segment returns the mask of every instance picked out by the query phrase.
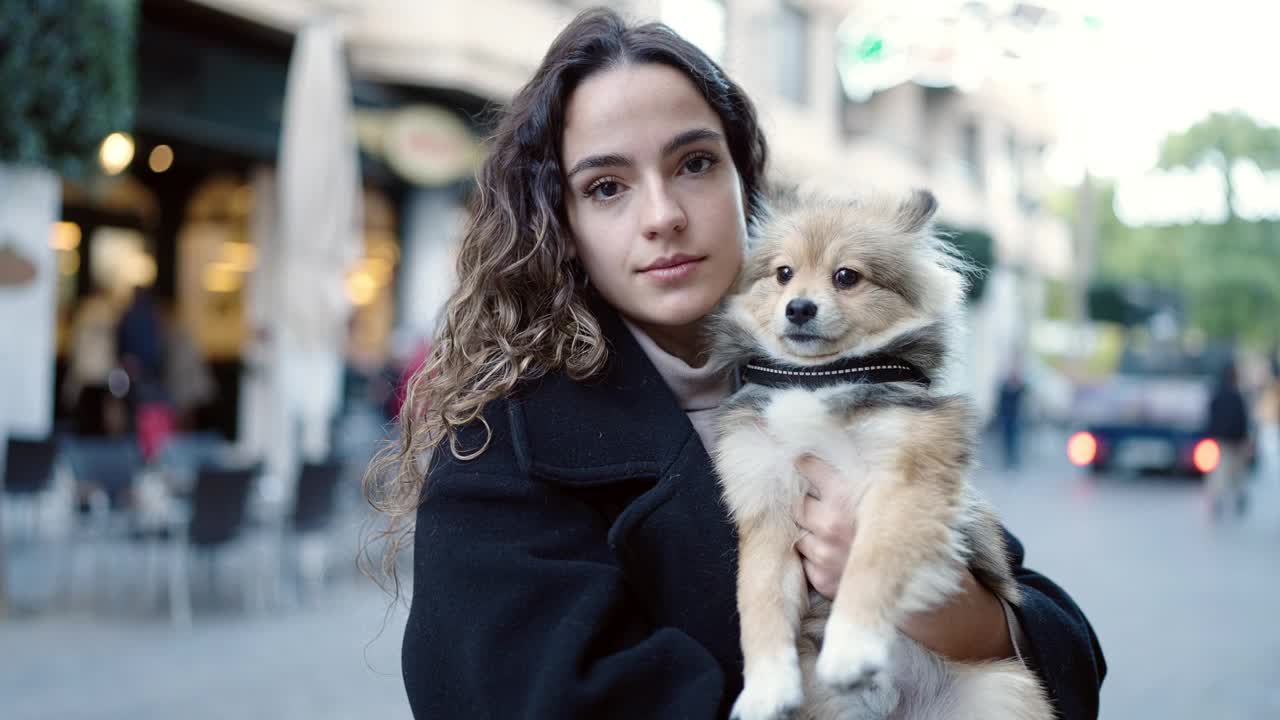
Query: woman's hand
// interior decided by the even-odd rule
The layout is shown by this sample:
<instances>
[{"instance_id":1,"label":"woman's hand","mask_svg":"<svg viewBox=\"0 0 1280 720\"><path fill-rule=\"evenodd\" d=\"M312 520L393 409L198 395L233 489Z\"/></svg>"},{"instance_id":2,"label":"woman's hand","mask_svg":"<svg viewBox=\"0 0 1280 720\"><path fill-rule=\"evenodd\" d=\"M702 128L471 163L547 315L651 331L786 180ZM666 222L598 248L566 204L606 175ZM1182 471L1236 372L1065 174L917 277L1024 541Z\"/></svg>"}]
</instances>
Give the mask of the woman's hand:
<instances>
[{"instance_id":1,"label":"woman's hand","mask_svg":"<svg viewBox=\"0 0 1280 720\"><path fill-rule=\"evenodd\" d=\"M846 566L856 532L855 508L849 495L849 485L830 464L811 456L804 456L796 462L796 469L809 483L811 491L804 499L801 514L796 520L803 533L796 544L809 584L825 598L834 599ZM908 616L900 628L904 633L932 651L954 660L967 661L1002 659L1015 656L1003 605L992 592L978 582L967 568L962 577L961 589L938 608Z\"/></svg>"},{"instance_id":2,"label":"woman's hand","mask_svg":"<svg viewBox=\"0 0 1280 720\"><path fill-rule=\"evenodd\" d=\"M848 559L855 534L855 519L851 500L848 493L848 486L829 463L807 454L795 462L796 469L810 484L810 493L804 498L800 517L796 519L802 534L795 546L800 555L808 582L815 590L828 599L834 598Z\"/></svg>"}]
</instances>

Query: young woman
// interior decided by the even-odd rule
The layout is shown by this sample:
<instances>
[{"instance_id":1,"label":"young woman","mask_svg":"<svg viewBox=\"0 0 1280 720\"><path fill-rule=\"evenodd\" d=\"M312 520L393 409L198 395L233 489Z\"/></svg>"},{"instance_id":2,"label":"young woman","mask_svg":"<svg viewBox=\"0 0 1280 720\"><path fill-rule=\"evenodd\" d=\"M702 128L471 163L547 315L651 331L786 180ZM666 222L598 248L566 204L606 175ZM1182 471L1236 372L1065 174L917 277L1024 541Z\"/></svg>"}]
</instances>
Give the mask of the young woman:
<instances>
[{"instance_id":1,"label":"young woman","mask_svg":"<svg viewBox=\"0 0 1280 720\"><path fill-rule=\"evenodd\" d=\"M497 131L458 258L459 280L429 362L415 379L401 417L404 435L394 472L370 473L371 498L390 518L389 566L402 539L414 537L412 605L403 645L403 673L411 705L418 718L713 718L725 716L742 686L735 599L735 537L721 504L707 451L709 414L730 390L730 379L704 367L700 324L729 289L742 261L748 223L759 211L767 148L748 97L700 51L662 25L627 26L615 13L597 10L581 14L556 39L532 80L515 96ZM1022 546L1010 541L1026 600L1013 616L975 580L947 606L913 618L903 630L936 652L967 659L1019 656L1041 675L1063 720L1095 717L1105 664L1084 615L1059 587L1021 566ZM810 531L798 546L813 587L830 596L855 532L850 518L834 516L830 503L812 501L796 521ZM802 470L820 487L834 487L836 469L810 462Z\"/></svg>"}]
</instances>

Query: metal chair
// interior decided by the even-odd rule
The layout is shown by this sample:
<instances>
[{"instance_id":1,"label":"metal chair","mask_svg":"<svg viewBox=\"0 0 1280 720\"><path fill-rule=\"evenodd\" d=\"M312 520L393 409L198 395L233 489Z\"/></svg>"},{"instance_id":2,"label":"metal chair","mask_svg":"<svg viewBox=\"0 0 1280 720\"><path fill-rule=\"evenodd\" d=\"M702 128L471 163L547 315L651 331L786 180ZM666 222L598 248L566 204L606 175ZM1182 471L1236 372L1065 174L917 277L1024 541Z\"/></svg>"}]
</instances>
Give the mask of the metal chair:
<instances>
[{"instance_id":1,"label":"metal chair","mask_svg":"<svg viewBox=\"0 0 1280 720\"><path fill-rule=\"evenodd\" d=\"M291 564L289 575L292 579L295 599L301 600L304 594L314 597L325 581L330 550L328 534L332 527L336 505L336 491L345 466L338 459L320 462L305 462L300 468L295 493L294 504L288 521L288 542Z\"/></svg>"},{"instance_id":2,"label":"metal chair","mask_svg":"<svg viewBox=\"0 0 1280 720\"><path fill-rule=\"evenodd\" d=\"M14 503L8 517L27 526L30 538L39 537L39 500L42 495L52 489L58 449L57 441L51 437L38 439L34 438L8 437L6 445L3 479L4 501Z\"/></svg>"},{"instance_id":3,"label":"metal chair","mask_svg":"<svg viewBox=\"0 0 1280 720\"><path fill-rule=\"evenodd\" d=\"M335 504L335 491L344 465L338 461L305 462L300 469L291 521L292 529L295 533L321 531L327 529L332 520Z\"/></svg>"},{"instance_id":4,"label":"metal chair","mask_svg":"<svg viewBox=\"0 0 1280 720\"><path fill-rule=\"evenodd\" d=\"M102 586L102 576L117 571L120 559L106 553L111 549L127 550L135 524L133 494L142 465L141 455L132 435L121 438L91 437L71 437L64 445L64 454L67 458L78 489L77 512L70 539L71 547L66 555L63 581L69 602L76 598L76 569L82 555L88 555L94 578L95 591ZM110 559L117 567L104 567Z\"/></svg>"},{"instance_id":5,"label":"metal chair","mask_svg":"<svg viewBox=\"0 0 1280 720\"><path fill-rule=\"evenodd\" d=\"M42 609L56 592L57 576L45 571L56 564L56 558L51 562L48 553L61 550L60 540L69 515L69 503L64 505L66 486L57 481L58 442L51 436L46 438L9 437L6 441L0 471L0 531L5 535L0 540L0 549L8 543L10 553L7 558L0 558L0 571L11 577L22 576L21 582L9 583L9 602L28 610Z\"/></svg>"},{"instance_id":6,"label":"metal chair","mask_svg":"<svg viewBox=\"0 0 1280 720\"><path fill-rule=\"evenodd\" d=\"M171 556L169 582L169 598L173 622L180 628L190 626L192 615L190 588L190 565L193 551L206 555L210 564L210 576L216 576L216 556L234 542L243 538L246 527L246 514L253 485L261 470L259 465L235 468L207 466L199 468L190 501L189 515L176 519L169 532L171 543ZM251 603L250 588L241 576L240 586L246 607Z\"/></svg>"}]
</instances>

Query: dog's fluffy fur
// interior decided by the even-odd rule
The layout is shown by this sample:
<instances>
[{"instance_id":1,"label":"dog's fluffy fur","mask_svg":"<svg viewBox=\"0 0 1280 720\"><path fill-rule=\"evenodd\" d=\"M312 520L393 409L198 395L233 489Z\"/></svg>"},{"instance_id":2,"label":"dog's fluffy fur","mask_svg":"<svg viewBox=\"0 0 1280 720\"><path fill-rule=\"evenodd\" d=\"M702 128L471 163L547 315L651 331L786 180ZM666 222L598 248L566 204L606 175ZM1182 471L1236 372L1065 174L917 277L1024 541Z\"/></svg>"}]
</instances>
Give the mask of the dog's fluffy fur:
<instances>
[{"instance_id":1,"label":"dog's fluffy fur","mask_svg":"<svg viewBox=\"0 0 1280 720\"><path fill-rule=\"evenodd\" d=\"M732 712L740 720L788 717L917 720L1047 720L1053 716L1038 680L1017 661L962 665L932 654L895 629L907 614L937 606L959 589L965 567L1005 601L1016 605L1020 598L997 521L967 482L975 445L975 414L965 396L939 393L965 288L964 265L933 232L934 197L926 190L903 200L874 195L851 201L812 197L779 200L756 234L739 284L714 322L713 362L734 366L757 356L797 366L815 366L851 356L890 355L910 362L935 381L932 390L916 382L848 383L815 390L745 385L721 407L714 456L725 499L740 533L738 593L746 685ZM795 546L800 534L794 519L808 490L793 463L809 453L843 471L858 531L834 603L809 592ZM795 298L813 300L818 312L801 326L787 319L785 308ZM842 267L859 273L851 288L847 273L833 280ZM783 265L792 271L786 283L777 274Z\"/></svg>"}]
</instances>

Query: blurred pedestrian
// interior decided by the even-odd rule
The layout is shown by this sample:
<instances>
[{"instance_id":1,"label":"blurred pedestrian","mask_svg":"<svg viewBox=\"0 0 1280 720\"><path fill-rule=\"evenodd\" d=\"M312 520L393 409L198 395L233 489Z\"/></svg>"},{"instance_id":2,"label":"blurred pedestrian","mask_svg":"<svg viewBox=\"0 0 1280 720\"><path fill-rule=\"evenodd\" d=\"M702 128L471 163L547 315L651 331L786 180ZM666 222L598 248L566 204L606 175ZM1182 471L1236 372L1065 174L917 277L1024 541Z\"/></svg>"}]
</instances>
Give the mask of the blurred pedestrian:
<instances>
[{"instance_id":1,"label":"blurred pedestrian","mask_svg":"<svg viewBox=\"0 0 1280 720\"><path fill-rule=\"evenodd\" d=\"M1271 360L1271 376L1261 392L1255 411L1258 423L1257 431L1258 465L1259 477L1268 482L1280 483L1280 353Z\"/></svg>"},{"instance_id":2,"label":"blurred pedestrian","mask_svg":"<svg viewBox=\"0 0 1280 720\"><path fill-rule=\"evenodd\" d=\"M1011 470L1016 469L1020 466L1022 437L1023 409L1026 386L1019 368L1015 363L999 386L996 411L996 419L1002 439L1005 468Z\"/></svg>"},{"instance_id":3,"label":"blurred pedestrian","mask_svg":"<svg viewBox=\"0 0 1280 720\"><path fill-rule=\"evenodd\" d=\"M1247 499L1243 488L1248 472L1250 449L1250 435L1248 411L1243 395L1238 386L1237 370L1234 363L1228 363L1223 369L1210 401L1206 434L1218 442L1220 450L1219 463L1207 479L1213 516L1219 518L1228 513L1243 515L1247 508Z\"/></svg>"},{"instance_id":4,"label":"blurred pedestrian","mask_svg":"<svg viewBox=\"0 0 1280 720\"><path fill-rule=\"evenodd\" d=\"M135 288L128 304L120 318L116 331L116 349L120 364L129 375L132 386L161 383L163 375L164 353L164 337L160 313L148 290L144 288ZM148 389L148 394L155 389Z\"/></svg>"},{"instance_id":5,"label":"blurred pedestrian","mask_svg":"<svg viewBox=\"0 0 1280 720\"><path fill-rule=\"evenodd\" d=\"M173 432L176 424L165 381L165 335L161 316L149 290L140 287L134 289L133 296L122 316L116 332L117 350L120 363L129 376L130 388L127 398L133 414L134 426L141 451L145 460L150 461L156 457Z\"/></svg>"}]
</instances>

